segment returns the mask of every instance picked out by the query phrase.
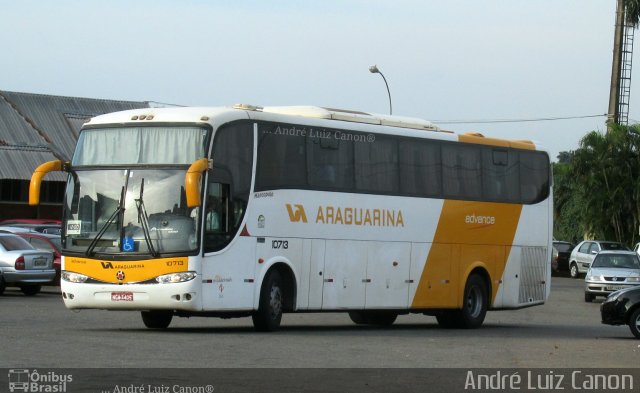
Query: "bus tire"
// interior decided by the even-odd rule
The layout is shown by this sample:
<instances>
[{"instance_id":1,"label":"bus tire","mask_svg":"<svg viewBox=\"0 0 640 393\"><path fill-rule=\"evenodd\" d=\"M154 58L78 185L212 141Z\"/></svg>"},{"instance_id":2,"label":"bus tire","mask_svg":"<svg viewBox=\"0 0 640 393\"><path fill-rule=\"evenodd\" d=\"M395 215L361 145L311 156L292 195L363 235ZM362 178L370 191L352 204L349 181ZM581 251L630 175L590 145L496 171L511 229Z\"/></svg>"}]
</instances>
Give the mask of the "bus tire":
<instances>
[{"instance_id":1,"label":"bus tire","mask_svg":"<svg viewBox=\"0 0 640 393\"><path fill-rule=\"evenodd\" d=\"M488 307L488 289L484 279L479 274L472 274L468 279L465 287L463 301L463 308L459 311L460 319L460 328L470 329L477 328L481 326L485 318Z\"/></svg>"},{"instance_id":2,"label":"bus tire","mask_svg":"<svg viewBox=\"0 0 640 393\"><path fill-rule=\"evenodd\" d=\"M444 310L439 312L435 315L439 326L446 329L451 329L459 327L460 323L459 319L458 310Z\"/></svg>"},{"instance_id":3,"label":"bus tire","mask_svg":"<svg viewBox=\"0 0 640 393\"><path fill-rule=\"evenodd\" d=\"M392 311L350 311L349 316L354 323L359 324L364 324L382 326L389 326L393 324L397 318L398 314Z\"/></svg>"},{"instance_id":4,"label":"bus tire","mask_svg":"<svg viewBox=\"0 0 640 393\"><path fill-rule=\"evenodd\" d=\"M172 320L173 315L173 311L159 310L153 310L149 311L142 311L141 314L144 325L148 328L153 329L166 329L170 324Z\"/></svg>"},{"instance_id":5,"label":"bus tire","mask_svg":"<svg viewBox=\"0 0 640 393\"><path fill-rule=\"evenodd\" d=\"M373 325L384 326L390 326L394 323L397 318L398 314L396 312L388 311L374 311L369 313L368 318L368 323Z\"/></svg>"},{"instance_id":6,"label":"bus tire","mask_svg":"<svg viewBox=\"0 0 640 393\"><path fill-rule=\"evenodd\" d=\"M366 314L362 311L349 311L348 314L351 320L356 324L357 324L361 325L369 323L367 321Z\"/></svg>"},{"instance_id":7,"label":"bus tire","mask_svg":"<svg viewBox=\"0 0 640 393\"><path fill-rule=\"evenodd\" d=\"M41 286L39 285L25 285L20 288L22 292L25 296L33 296L37 294L41 291Z\"/></svg>"},{"instance_id":8,"label":"bus tire","mask_svg":"<svg viewBox=\"0 0 640 393\"><path fill-rule=\"evenodd\" d=\"M635 338L640 339L640 308L637 308L631 315L628 322L628 325L631 331Z\"/></svg>"},{"instance_id":9,"label":"bus tire","mask_svg":"<svg viewBox=\"0 0 640 393\"><path fill-rule=\"evenodd\" d=\"M257 331L269 332L278 330L280 326L284 305L284 293L280 274L275 270L269 272L265 279L261 289L258 309L252 315L254 327Z\"/></svg>"}]
</instances>

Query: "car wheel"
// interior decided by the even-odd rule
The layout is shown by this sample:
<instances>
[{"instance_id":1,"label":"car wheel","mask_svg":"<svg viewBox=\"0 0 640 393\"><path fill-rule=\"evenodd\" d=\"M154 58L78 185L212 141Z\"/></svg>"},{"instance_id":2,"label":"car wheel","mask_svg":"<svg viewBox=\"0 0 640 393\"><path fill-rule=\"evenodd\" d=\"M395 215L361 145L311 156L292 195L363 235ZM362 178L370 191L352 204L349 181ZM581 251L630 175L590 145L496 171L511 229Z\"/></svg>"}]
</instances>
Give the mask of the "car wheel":
<instances>
[{"instance_id":1,"label":"car wheel","mask_svg":"<svg viewBox=\"0 0 640 393\"><path fill-rule=\"evenodd\" d=\"M6 287L6 284L2 276L0 276L0 294L1 296L4 292Z\"/></svg>"},{"instance_id":2,"label":"car wheel","mask_svg":"<svg viewBox=\"0 0 640 393\"><path fill-rule=\"evenodd\" d=\"M41 285L30 285L28 286L22 286L21 289L24 295L29 296L33 296L39 293L41 289Z\"/></svg>"},{"instance_id":3,"label":"car wheel","mask_svg":"<svg viewBox=\"0 0 640 393\"><path fill-rule=\"evenodd\" d=\"M570 267L570 277L576 279L578 278L579 274L578 267L576 263L572 263Z\"/></svg>"},{"instance_id":4,"label":"car wheel","mask_svg":"<svg viewBox=\"0 0 640 393\"><path fill-rule=\"evenodd\" d=\"M628 325L632 333L635 337L635 338L640 339L640 308L636 308L634 312L632 314L629 320Z\"/></svg>"},{"instance_id":5,"label":"car wheel","mask_svg":"<svg viewBox=\"0 0 640 393\"><path fill-rule=\"evenodd\" d=\"M141 314L144 325L148 328L155 329L166 329L170 324L172 320L173 315L173 311L157 310L150 311L142 311Z\"/></svg>"},{"instance_id":6,"label":"car wheel","mask_svg":"<svg viewBox=\"0 0 640 393\"><path fill-rule=\"evenodd\" d=\"M585 292L584 299L585 297L585 302L591 302L595 299L595 295Z\"/></svg>"},{"instance_id":7,"label":"car wheel","mask_svg":"<svg viewBox=\"0 0 640 393\"><path fill-rule=\"evenodd\" d=\"M262 286L258 309L252 314L252 318L255 329L259 331L275 331L279 328L282 316L284 305L284 294L280 274L275 270L269 273Z\"/></svg>"}]
</instances>

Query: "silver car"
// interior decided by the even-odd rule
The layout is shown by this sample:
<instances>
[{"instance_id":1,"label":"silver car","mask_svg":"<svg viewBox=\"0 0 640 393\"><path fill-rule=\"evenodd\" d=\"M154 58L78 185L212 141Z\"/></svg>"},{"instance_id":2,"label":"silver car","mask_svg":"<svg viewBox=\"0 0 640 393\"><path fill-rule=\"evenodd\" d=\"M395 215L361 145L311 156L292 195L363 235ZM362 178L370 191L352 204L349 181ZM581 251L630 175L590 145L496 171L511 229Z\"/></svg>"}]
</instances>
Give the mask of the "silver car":
<instances>
[{"instance_id":1,"label":"silver car","mask_svg":"<svg viewBox=\"0 0 640 393\"><path fill-rule=\"evenodd\" d=\"M582 274L587 272L596 255L601 251L606 250L630 250L621 243L608 241L586 240L578 244L571 253L569 261L569 266L570 276L573 278L577 278Z\"/></svg>"},{"instance_id":2,"label":"silver car","mask_svg":"<svg viewBox=\"0 0 640 393\"><path fill-rule=\"evenodd\" d=\"M20 287L23 293L29 296L37 294L40 290L42 285L53 281L55 277L56 273L53 266L53 253L46 251L41 251L37 250L26 240L16 235L7 233L0 233L0 294L2 294L7 286L13 286Z\"/></svg>"},{"instance_id":3,"label":"silver car","mask_svg":"<svg viewBox=\"0 0 640 393\"><path fill-rule=\"evenodd\" d=\"M586 275L585 280L585 302L591 302L597 296L608 296L611 292L630 287L640 285L640 258L637 253L630 251L602 251L597 254Z\"/></svg>"}]
</instances>

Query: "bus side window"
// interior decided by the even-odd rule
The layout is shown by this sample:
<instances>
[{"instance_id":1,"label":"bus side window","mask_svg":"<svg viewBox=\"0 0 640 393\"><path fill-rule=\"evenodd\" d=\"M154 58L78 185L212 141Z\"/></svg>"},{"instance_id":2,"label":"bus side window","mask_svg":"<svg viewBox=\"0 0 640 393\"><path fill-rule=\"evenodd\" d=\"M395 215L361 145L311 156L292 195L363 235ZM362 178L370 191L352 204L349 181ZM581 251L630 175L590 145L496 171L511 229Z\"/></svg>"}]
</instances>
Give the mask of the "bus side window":
<instances>
[{"instance_id":1,"label":"bus side window","mask_svg":"<svg viewBox=\"0 0 640 393\"><path fill-rule=\"evenodd\" d=\"M229 185L220 183L209 183L205 215L205 232L214 233L229 233L229 224L228 220L229 216Z\"/></svg>"}]
</instances>

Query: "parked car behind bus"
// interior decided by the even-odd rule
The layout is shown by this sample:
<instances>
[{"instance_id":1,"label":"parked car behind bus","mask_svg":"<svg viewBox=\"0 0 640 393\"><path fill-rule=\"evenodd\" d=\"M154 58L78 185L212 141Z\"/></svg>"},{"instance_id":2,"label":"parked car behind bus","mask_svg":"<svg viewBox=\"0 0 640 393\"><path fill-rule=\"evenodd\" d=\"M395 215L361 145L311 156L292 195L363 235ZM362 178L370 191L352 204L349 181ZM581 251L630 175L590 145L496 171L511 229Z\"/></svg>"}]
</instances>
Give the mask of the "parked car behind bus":
<instances>
[{"instance_id":1,"label":"parked car behind bus","mask_svg":"<svg viewBox=\"0 0 640 393\"><path fill-rule=\"evenodd\" d=\"M56 273L53 267L53 254L50 252L37 250L24 239L16 235L8 233L0 233L0 294L2 294L7 286L14 286L19 287L24 294L29 296L37 294L40 290L42 284L46 284L53 281Z\"/></svg>"},{"instance_id":2,"label":"parked car behind bus","mask_svg":"<svg viewBox=\"0 0 640 393\"><path fill-rule=\"evenodd\" d=\"M629 251L629 248L622 244L617 242L590 240L585 240L578 244L573 250L570 256L569 268L571 277L574 278L578 278L581 274L585 274L588 270L596 255L603 250L625 250Z\"/></svg>"}]
</instances>

